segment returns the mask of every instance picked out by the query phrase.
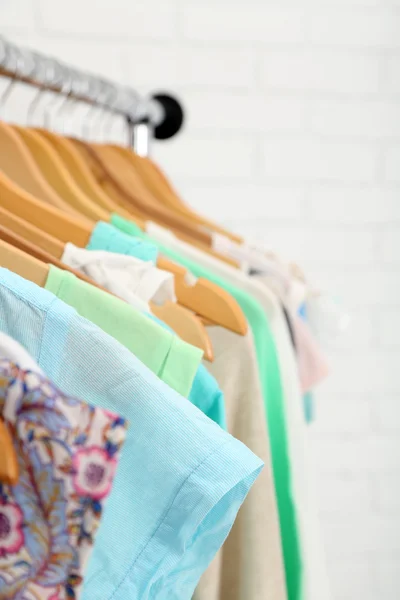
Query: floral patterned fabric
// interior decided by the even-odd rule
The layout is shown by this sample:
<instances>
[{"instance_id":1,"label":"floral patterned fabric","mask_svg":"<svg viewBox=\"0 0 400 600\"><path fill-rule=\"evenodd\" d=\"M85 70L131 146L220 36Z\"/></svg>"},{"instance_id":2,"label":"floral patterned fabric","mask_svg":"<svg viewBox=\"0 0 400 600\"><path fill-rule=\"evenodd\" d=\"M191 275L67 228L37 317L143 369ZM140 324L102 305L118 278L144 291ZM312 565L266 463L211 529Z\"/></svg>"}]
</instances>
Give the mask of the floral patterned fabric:
<instances>
[{"instance_id":1,"label":"floral patterned fabric","mask_svg":"<svg viewBox=\"0 0 400 600\"><path fill-rule=\"evenodd\" d=\"M17 455L19 474L18 483L12 486L0 483L0 600L66 600L79 598L86 565L92 549L106 499L110 492L126 429L126 422L117 415L64 395L48 380L35 372L23 370L8 360L0 358L0 412L10 429Z\"/></svg>"}]
</instances>

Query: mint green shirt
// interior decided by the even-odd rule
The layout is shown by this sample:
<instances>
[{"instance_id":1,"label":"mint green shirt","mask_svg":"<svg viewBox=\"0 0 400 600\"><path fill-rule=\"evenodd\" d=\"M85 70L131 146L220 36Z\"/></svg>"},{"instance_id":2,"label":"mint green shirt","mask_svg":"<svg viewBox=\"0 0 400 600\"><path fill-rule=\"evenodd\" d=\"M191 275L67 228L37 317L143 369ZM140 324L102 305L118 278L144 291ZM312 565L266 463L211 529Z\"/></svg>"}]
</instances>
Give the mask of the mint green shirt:
<instances>
[{"instance_id":1,"label":"mint green shirt","mask_svg":"<svg viewBox=\"0 0 400 600\"><path fill-rule=\"evenodd\" d=\"M172 388L184 396L188 397L198 368L202 357L202 351L183 341L178 337L151 320L131 306L118 298L101 290L79 279L72 274L59 269L51 265L45 287L49 291L74 308L83 317L88 319L125 346L143 363L153 372Z\"/></svg>"},{"instance_id":2,"label":"mint green shirt","mask_svg":"<svg viewBox=\"0 0 400 600\"><path fill-rule=\"evenodd\" d=\"M271 453L281 530L288 596L289 600L299 600L301 596L301 575L302 569L298 531L294 505L291 495L291 478L283 395L279 367L274 339L266 316L261 306L248 294L191 260L151 238L133 223L115 214L111 218L112 224L126 234L139 238L147 244L153 243L161 253L188 269L198 277L203 277L225 289L235 297L245 314L254 336L262 386L271 446Z\"/></svg>"}]
</instances>

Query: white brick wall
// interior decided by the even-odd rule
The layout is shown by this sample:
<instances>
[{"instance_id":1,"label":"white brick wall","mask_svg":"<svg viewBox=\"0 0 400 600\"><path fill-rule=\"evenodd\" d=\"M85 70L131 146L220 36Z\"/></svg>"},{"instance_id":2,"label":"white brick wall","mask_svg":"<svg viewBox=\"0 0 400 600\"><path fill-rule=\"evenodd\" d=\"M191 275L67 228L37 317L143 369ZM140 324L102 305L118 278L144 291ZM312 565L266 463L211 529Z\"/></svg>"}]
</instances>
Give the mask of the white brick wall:
<instances>
[{"instance_id":1,"label":"white brick wall","mask_svg":"<svg viewBox=\"0 0 400 600\"><path fill-rule=\"evenodd\" d=\"M343 93L355 96L360 93L371 94L378 92L380 85L380 56L376 54L371 54L366 51L357 53L345 51L341 48L335 49L323 47L313 48L311 44L292 49L288 43L287 47L277 45L267 49L260 49L261 75L261 86L269 92L276 90L285 90L296 91L299 98L306 93L314 92L318 98L321 93L330 94L334 97Z\"/></svg>"},{"instance_id":2,"label":"white brick wall","mask_svg":"<svg viewBox=\"0 0 400 600\"><path fill-rule=\"evenodd\" d=\"M310 429L319 484L319 503L335 600L398 600L400 593L398 575L400 564L400 379L398 375L400 360L400 107L400 4L398 0L224 0L145 0L0 0L0 30L9 37L89 69L129 83L141 90L175 89L184 101L188 113L186 132L171 142L157 145L153 151L190 203L199 210L303 263L315 279L341 299L353 314L353 325L348 335L331 343L333 375L317 395L318 420ZM24 108L14 102L22 117Z\"/></svg>"},{"instance_id":3,"label":"white brick wall","mask_svg":"<svg viewBox=\"0 0 400 600\"><path fill-rule=\"evenodd\" d=\"M306 38L306 11L293 5L288 7L279 3L273 3L252 2L251 7L242 2L227 3L223 1L216 3L209 1L201 4L192 0L183 6L183 31L185 38L208 41L227 42L234 44L242 42L265 44L294 44L304 42Z\"/></svg>"}]
</instances>

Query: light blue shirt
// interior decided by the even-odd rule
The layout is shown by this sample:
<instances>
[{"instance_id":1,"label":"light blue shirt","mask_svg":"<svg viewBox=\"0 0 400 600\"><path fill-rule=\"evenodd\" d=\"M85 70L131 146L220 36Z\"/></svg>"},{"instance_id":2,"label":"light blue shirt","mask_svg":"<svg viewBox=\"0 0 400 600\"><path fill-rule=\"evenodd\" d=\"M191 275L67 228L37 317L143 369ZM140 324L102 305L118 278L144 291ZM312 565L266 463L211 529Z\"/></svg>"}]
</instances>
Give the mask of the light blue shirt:
<instances>
[{"instance_id":1,"label":"light blue shirt","mask_svg":"<svg viewBox=\"0 0 400 600\"><path fill-rule=\"evenodd\" d=\"M224 429L227 430L225 403L223 392L220 389L216 380L207 370L203 365L199 365L198 369L194 378L191 390L188 399L206 415Z\"/></svg>"},{"instance_id":2,"label":"light blue shirt","mask_svg":"<svg viewBox=\"0 0 400 600\"><path fill-rule=\"evenodd\" d=\"M105 510L85 579L82 600L185 600L190 598L201 575L227 536L242 502L262 468L262 462L248 448L225 432L189 402L162 382L124 347L50 293L5 269L0 269L0 329L23 345L47 375L66 393L120 414L129 420L130 426L112 491Z\"/></svg>"}]
</instances>

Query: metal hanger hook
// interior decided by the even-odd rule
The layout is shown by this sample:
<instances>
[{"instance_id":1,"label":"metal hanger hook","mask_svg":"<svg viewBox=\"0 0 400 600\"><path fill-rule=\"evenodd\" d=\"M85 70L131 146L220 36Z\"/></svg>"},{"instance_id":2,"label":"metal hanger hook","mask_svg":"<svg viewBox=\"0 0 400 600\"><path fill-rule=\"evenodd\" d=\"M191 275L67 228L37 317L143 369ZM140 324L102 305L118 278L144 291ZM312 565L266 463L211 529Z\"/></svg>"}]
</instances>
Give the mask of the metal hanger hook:
<instances>
[{"instance_id":1,"label":"metal hanger hook","mask_svg":"<svg viewBox=\"0 0 400 600\"><path fill-rule=\"evenodd\" d=\"M108 111L109 104L108 103L110 96L112 86L108 82L103 79L99 79L95 78L94 82L96 86L96 95L92 97L93 105L86 115L84 126L85 136L88 139L96 139L96 129L98 118L99 116L101 122Z\"/></svg>"},{"instance_id":2,"label":"metal hanger hook","mask_svg":"<svg viewBox=\"0 0 400 600\"><path fill-rule=\"evenodd\" d=\"M73 69L69 68L64 65L62 66L59 64L63 74L62 81L62 93L65 97L59 106L56 115L57 119L63 118L62 133L66 133L67 129L66 124L66 117L72 117L74 111L77 106L78 101L75 96L76 83L78 79L78 74Z\"/></svg>"},{"instance_id":3,"label":"metal hanger hook","mask_svg":"<svg viewBox=\"0 0 400 600\"><path fill-rule=\"evenodd\" d=\"M71 76L71 89L66 100L65 104L65 108L69 107L71 118L74 111L79 105L83 101L87 100L90 96L90 82L91 76L75 70L69 69L69 72Z\"/></svg>"},{"instance_id":4,"label":"metal hanger hook","mask_svg":"<svg viewBox=\"0 0 400 600\"><path fill-rule=\"evenodd\" d=\"M117 108L119 95L117 87L110 84L106 85L106 95L103 109L100 115L100 121L96 124L99 128L101 137L106 140L110 138L110 132L115 115L116 109ZM103 127L103 132L101 132L101 127Z\"/></svg>"},{"instance_id":5,"label":"metal hanger hook","mask_svg":"<svg viewBox=\"0 0 400 600\"><path fill-rule=\"evenodd\" d=\"M57 59L53 59L47 66L46 81L50 87L52 84L57 85L61 84L61 89L63 89L64 83L64 77L65 69L61 63ZM53 124L53 109L59 105L59 111L63 102L63 98L60 106L60 98L59 94L55 93L50 97L50 101L43 107L43 119L44 127L49 130L54 129ZM50 70L53 74L53 78L48 77ZM57 78L57 71L59 74L59 78Z\"/></svg>"},{"instance_id":6,"label":"metal hanger hook","mask_svg":"<svg viewBox=\"0 0 400 600\"><path fill-rule=\"evenodd\" d=\"M3 92L0 97L0 115L4 120L6 104L17 82L17 78L19 71L18 69L19 63L23 57L16 47L11 45L6 41L4 51L5 51L6 63L10 57L15 60L15 64L14 69L10 69L13 75L13 76Z\"/></svg>"},{"instance_id":7,"label":"metal hanger hook","mask_svg":"<svg viewBox=\"0 0 400 600\"><path fill-rule=\"evenodd\" d=\"M34 73L36 76L41 69L43 72L42 78L38 75L38 80L41 80L41 84L38 90L28 108L27 115L27 124L29 125L34 124L36 114L42 99L55 77L54 70L54 66L48 58L45 62L43 58L35 53L32 53L32 56L34 64ZM51 70L54 76L50 77L49 75Z\"/></svg>"},{"instance_id":8,"label":"metal hanger hook","mask_svg":"<svg viewBox=\"0 0 400 600\"><path fill-rule=\"evenodd\" d=\"M88 97L91 99L92 103L89 109L83 118L82 127L82 137L85 139L90 140L91 137L93 120L99 112L99 110L102 111L101 105L99 108L103 88L101 80L91 76L89 84L89 92Z\"/></svg>"}]
</instances>

